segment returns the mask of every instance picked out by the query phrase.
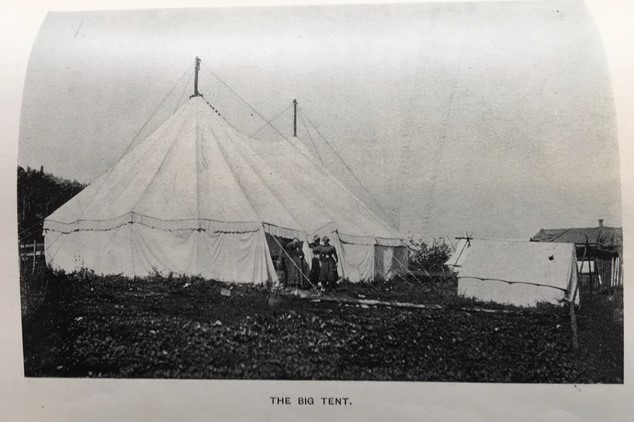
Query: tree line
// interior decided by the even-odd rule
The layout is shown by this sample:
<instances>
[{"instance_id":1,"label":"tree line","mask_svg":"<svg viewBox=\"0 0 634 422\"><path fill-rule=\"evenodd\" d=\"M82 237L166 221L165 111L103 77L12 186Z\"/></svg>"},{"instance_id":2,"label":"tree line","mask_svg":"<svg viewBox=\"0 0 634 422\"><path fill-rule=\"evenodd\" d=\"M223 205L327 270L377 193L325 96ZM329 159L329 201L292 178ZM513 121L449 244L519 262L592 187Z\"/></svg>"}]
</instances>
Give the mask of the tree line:
<instances>
[{"instance_id":1,"label":"tree line","mask_svg":"<svg viewBox=\"0 0 634 422\"><path fill-rule=\"evenodd\" d=\"M18 238L21 243L37 241L43 241L43 223L44 219L77 194L87 186L77 181L60 178L45 172L42 165L39 170L18 166L17 198L18 216Z\"/></svg>"}]
</instances>

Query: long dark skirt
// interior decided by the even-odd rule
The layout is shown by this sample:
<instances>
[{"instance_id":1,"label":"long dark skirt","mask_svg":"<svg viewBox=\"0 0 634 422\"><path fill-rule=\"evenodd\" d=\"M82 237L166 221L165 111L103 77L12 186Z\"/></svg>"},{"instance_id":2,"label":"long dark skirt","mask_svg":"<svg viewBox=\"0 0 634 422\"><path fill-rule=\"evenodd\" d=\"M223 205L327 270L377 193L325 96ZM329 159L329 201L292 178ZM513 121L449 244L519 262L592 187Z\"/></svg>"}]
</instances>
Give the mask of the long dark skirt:
<instances>
[{"instance_id":1,"label":"long dark skirt","mask_svg":"<svg viewBox=\"0 0 634 422\"><path fill-rule=\"evenodd\" d=\"M320 262L319 258L315 257L313 257L311 261L311 266L309 278L311 282L315 285L320 281Z\"/></svg>"},{"instance_id":2,"label":"long dark skirt","mask_svg":"<svg viewBox=\"0 0 634 422\"><path fill-rule=\"evenodd\" d=\"M300 257L292 257L292 259L286 257L287 286L296 286L298 287L302 285L303 277L302 270L302 262Z\"/></svg>"},{"instance_id":3,"label":"long dark skirt","mask_svg":"<svg viewBox=\"0 0 634 422\"><path fill-rule=\"evenodd\" d=\"M320 261L320 273L319 280L326 289L330 289L334 288L337 278L337 273L336 264L333 258L329 258Z\"/></svg>"}]
</instances>

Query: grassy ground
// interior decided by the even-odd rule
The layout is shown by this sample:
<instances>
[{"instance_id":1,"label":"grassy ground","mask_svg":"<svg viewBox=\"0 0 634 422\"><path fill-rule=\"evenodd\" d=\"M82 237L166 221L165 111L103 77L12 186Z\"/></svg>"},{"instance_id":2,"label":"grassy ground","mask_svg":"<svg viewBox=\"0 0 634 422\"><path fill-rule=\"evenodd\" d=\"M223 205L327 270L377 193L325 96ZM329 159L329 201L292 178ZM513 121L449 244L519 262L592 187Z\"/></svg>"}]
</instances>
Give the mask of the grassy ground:
<instances>
[{"instance_id":1,"label":"grassy ground","mask_svg":"<svg viewBox=\"0 0 634 422\"><path fill-rule=\"evenodd\" d=\"M615 300L598 294L586 298L579 317L581 351L572 350L569 318L566 309L496 313L468 310L475 304L455 298L455 281L375 283L371 285L342 285L335 297L392 300L443 305L442 309L411 309L300 299L293 296L272 297L265 288L235 285L230 296L222 296L219 291L229 285L195 278L171 278L152 277L132 281L121 277L98 277L89 273L66 275L41 269L33 276L26 270L22 282L25 374L37 377L86 377L282 379L466 381L587 383L601 382L618 383L623 379L623 324L611 318Z\"/></svg>"}]
</instances>

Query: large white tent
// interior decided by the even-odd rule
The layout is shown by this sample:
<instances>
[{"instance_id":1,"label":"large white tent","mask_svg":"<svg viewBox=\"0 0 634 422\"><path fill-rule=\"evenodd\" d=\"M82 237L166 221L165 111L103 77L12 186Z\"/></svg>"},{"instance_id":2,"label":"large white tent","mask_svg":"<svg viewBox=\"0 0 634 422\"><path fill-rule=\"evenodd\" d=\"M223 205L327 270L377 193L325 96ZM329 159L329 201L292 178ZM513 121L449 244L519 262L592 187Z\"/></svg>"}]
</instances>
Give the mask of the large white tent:
<instances>
[{"instance_id":1,"label":"large white tent","mask_svg":"<svg viewBox=\"0 0 634 422\"><path fill-rule=\"evenodd\" d=\"M47 218L44 224L46 260L51 266L69 271L87 268L101 274L122 274L128 276L144 276L154 272L201 276L222 281L257 284L277 281L266 238L298 238L306 244L315 234L330 236L340 255L339 274L353 282L381 277L389 278L407 263L407 252L397 232L383 219L379 217L345 187L298 142L286 139L277 143L256 141L237 131L213 110L201 96L194 96L149 136L123 156L117 164Z\"/></svg>"},{"instance_id":2,"label":"large white tent","mask_svg":"<svg viewBox=\"0 0 634 422\"><path fill-rule=\"evenodd\" d=\"M580 302L577 290L577 274L575 245L563 243L547 243L522 241L470 239L459 241L456 251L446 263L458 273L458 295L486 302L493 302L518 306L535 306L540 303L560 304L564 301L568 301L574 296L575 303Z\"/></svg>"}]
</instances>

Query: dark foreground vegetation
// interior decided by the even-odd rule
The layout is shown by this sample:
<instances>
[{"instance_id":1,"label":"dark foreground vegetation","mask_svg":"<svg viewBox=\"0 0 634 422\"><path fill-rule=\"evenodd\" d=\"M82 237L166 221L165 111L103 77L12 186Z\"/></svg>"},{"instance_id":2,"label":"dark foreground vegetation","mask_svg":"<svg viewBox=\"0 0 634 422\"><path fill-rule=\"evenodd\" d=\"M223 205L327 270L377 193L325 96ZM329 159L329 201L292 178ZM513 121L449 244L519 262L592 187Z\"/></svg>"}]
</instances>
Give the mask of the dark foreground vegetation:
<instances>
[{"instance_id":1,"label":"dark foreground vegetation","mask_svg":"<svg viewBox=\"0 0 634 422\"><path fill-rule=\"evenodd\" d=\"M264 288L226 284L194 278L170 278L154 277L132 280L117 276L99 277L89 273L66 275L39 266L34 275L26 265L22 277L25 375L35 377L88 377L368 380L462 381L586 383L623 383L623 325L613 317L621 299L613 295L598 294L585 298L579 313L579 352L572 349L570 322L566 308L548 308L529 311L508 310L486 311L476 304L455 298L455 280L409 280L362 285L343 284L334 297L301 298L288 294L277 298ZM443 305L426 309L381 306L353 303L351 299L372 299L404 301ZM230 296L221 295L221 289L230 287Z\"/></svg>"}]
</instances>

